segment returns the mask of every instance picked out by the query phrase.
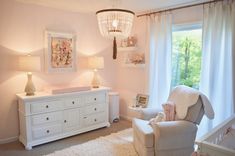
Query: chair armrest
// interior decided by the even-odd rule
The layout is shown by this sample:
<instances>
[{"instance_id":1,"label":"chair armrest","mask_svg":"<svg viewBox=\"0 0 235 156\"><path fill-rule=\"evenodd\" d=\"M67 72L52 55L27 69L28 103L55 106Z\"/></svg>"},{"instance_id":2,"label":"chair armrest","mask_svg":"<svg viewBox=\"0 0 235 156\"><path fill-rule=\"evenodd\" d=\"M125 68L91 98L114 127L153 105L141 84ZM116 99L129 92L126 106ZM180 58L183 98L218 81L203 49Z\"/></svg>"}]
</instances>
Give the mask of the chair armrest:
<instances>
[{"instance_id":1,"label":"chair armrest","mask_svg":"<svg viewBox=\"0 0 235 156\"><path fill-rule=\"evenodd\" d=\"M174 121L160 122L152 125L154 132L155 138L156 148L160 150L175 149L182 148L193 147L197 131L197 127L194 123L186 121L180 120L182 121Z\"/></svg>"},{"instance_id":2,"label":"chair armrest","mask_svg":"<svg viewBox=\"0 0 235 156\"><path fill-rule=\"evenodd\" d=\"M139 140L140 140L141 143L146 147L153 147L154 141L154 135L152 127L147 123L149 123L148 121L135 118L132 121L132 125L133 131L134 141Z\"/></svg>"},{"instance_id":3,"label":"chair armrest","mask_svg":"<svg viewBox=\"0 0 235 156\"><path fill-rule=\"evenodd\" d=\"M151 118L155 118L159 112L162 112L164 110L153 108L142 108L141 113L140 111L141 115L141 119L146 120L150 120Z\"/></svg>"}]
</instances>

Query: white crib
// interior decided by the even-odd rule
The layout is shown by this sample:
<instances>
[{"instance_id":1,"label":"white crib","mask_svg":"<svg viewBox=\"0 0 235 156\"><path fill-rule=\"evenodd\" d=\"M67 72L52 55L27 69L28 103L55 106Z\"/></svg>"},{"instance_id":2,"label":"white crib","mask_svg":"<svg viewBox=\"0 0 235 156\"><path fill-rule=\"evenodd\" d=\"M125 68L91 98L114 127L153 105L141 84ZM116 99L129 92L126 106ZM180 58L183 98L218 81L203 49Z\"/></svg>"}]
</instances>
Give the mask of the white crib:
<instances>
[{"instance_id":1,"label":"white crib","mask_svg":"<svg viewBox=\"0 0 235 156\"><path fill-rule=\"evenodd\" d=\"M226 120L221 124L216 127L211 131L205 135L201 138L195 141L198 146L198 152L210 156L235 156L235 150L224 147L218 144L221 142L225 135L228 129L229 128L233 125L235 124L235 114ZM235 139L234 142L235 144Z\"/></svg>"}]
</instances>

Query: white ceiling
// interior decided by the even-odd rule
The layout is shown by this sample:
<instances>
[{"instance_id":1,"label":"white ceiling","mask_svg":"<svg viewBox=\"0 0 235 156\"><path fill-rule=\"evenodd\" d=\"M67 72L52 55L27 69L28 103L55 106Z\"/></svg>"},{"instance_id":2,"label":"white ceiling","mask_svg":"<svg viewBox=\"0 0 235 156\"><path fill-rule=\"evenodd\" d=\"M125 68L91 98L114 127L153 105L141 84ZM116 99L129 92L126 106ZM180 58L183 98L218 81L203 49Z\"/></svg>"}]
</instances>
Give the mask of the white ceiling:
<instances>
[{"instance_id":1,"label":"white ceiling","mask_svg":"<svg viewBox=\"0 0 235 156\"><path fill-rule=\"evenodd\" d=\"M67 10L75 12L90 13L94 13L99 10L101 9L110 8L114 5L115 1L115 0L17 0L17 1L39 5L60 9ZM123 8L131 10L138 14L139 13L150 12L148 11L155 10L160 10L162 9L185 5L198 3L203 2L209 0L116 0L116 4L117 4L118 8Z\"/></svg>"}]
</instances>

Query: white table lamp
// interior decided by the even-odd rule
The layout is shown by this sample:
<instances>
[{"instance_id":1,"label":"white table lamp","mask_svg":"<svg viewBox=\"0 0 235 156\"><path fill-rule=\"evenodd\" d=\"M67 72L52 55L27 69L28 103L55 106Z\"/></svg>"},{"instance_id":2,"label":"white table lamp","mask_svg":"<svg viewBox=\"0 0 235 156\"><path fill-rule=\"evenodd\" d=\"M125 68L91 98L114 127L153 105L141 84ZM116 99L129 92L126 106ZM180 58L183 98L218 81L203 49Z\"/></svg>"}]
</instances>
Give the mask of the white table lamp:
<instances>
[{"instance_id":1,"label":"white table lamp","mask_svg":"<svg viewBox=\"0 0 235 156\"><path fill-rule=\"evenodd\" d=\"M92 82L92 87L95 88L99 88L100 83L97 73L97 69L103 69L104 67L104 58L102 57L90 57L88 60L88 64L89 68L93 69L94 71L94 76Z\"/></svg>"},{"instance_id":2,"label":"white table lamp","mask_svg":"<svg viewBox=\"0 0 235 156\"><path fill-rule=\"evenodd\" d=\"M29 56L20 56L18 60L19 69L22 71L26 71L27 73L28 79L27 83L25 87L26 96L33 96L36 90L32 80L32 72L40 71L41 70L40 57L36 56L32 56L28 55Z\"/></svg>"}]
</instances>

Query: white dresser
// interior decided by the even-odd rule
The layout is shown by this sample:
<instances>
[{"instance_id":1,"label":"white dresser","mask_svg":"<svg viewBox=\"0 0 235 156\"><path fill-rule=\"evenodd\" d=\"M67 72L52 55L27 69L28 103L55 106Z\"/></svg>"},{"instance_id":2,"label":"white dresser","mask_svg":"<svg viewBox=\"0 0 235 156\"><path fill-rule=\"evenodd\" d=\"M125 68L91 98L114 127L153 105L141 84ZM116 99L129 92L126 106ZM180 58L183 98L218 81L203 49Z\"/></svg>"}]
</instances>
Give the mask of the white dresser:
<instances>
[{"instance_id":1,"label":"white dresser","mask_svg":"<svg viewBox=\"0 0 235 156\"><path fill-rule=\"evenodd\" d=\"M104 88L103 88L88 90L90 91L85 91L69 93L53 95L48 93L40 92L33 96L25 96L25 93L21 94L17 94L19 106L20 135L19 140L24 144L26 149L29 150L34 146L66 137L74 135L92 130L103 127L107 127L111 125L108 121L108 94L109 88Z\"/></svg>"}]
</instances>

